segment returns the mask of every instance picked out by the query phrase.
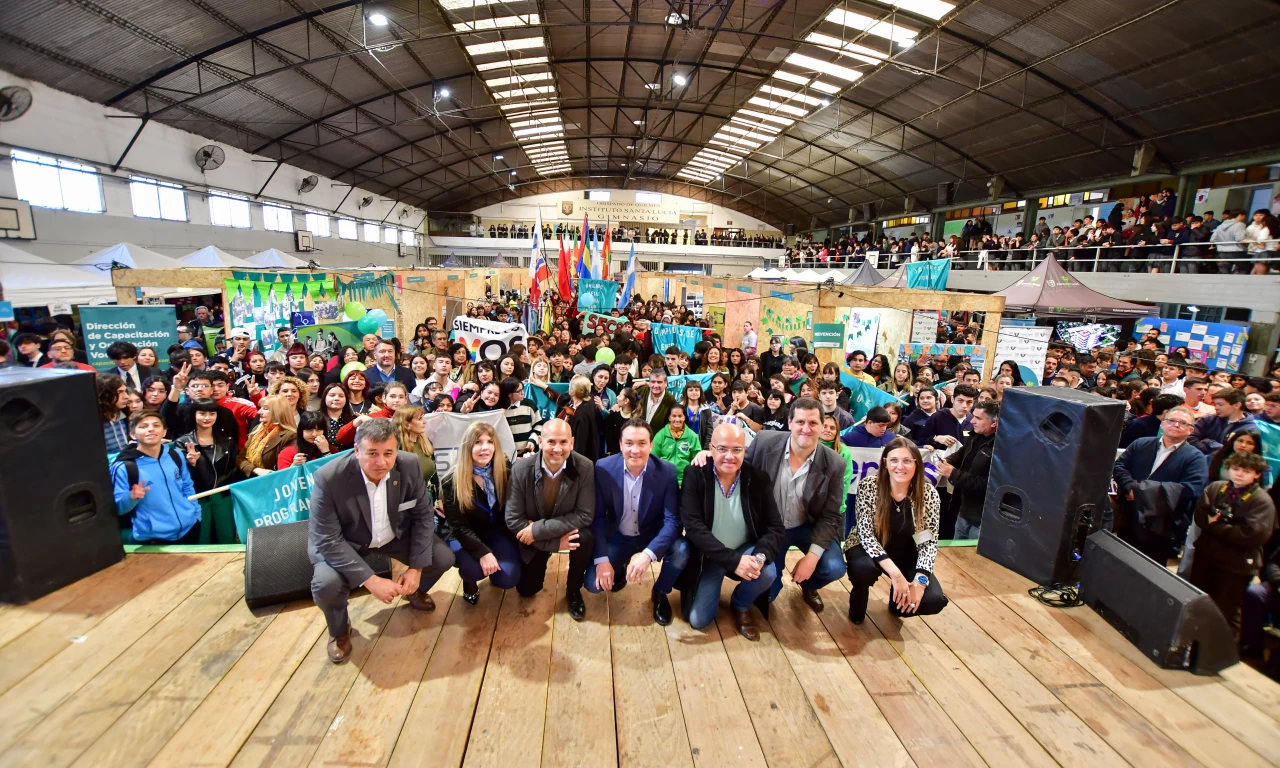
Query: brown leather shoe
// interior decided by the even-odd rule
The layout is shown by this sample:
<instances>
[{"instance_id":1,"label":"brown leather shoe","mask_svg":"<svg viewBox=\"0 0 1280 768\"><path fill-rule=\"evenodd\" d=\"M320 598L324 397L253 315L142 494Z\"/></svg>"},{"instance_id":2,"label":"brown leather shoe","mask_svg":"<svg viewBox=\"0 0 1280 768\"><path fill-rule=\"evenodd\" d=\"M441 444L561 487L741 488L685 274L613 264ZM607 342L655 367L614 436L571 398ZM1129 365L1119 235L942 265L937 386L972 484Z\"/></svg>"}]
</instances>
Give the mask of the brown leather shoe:
<instances>
[{"instance_id":1,"label":"brown leather shoe","mask_svg":"<svg viewBox=\"0 0 1280 768\"><path fill-rule=\"evenodd\" d=\"M430 612L436 610L436 605L433 599L429 593L422 592L410 595L407 599L408 604L412 609L425 612Z\"/></svg>"},{"instance_id":2,"label":"brown leather shoe","mask_svg":"<svg viewBox=\"0 0 1280 768\"><path fill-rule=\"evenodd\" d=\"M815 612L820 613L823 611L825 606L822 598L816 590L802 589L803 601L810 606Z\"/></svg>"},{"instance_id":3,"label":"brown leather shoe","mask_svg":"<svg viewBox=\"0 0 1280 768\"><path fill-rule=\"evenodd\" d=\"M759 634L749 610L745 611L732 610L733 617L737 631L745 638L750 641L758 641Z\"/></svg>"},{"instance_id":4,"label":"brown leather shoe","mask_svg":"<svg viewBox=\"0 0 1280 768\"><path fill-rule=\"evenodd\" d=\"M330 638L327 647L327 652L329 660L335 664L343 664L348 660L352 650L352 644L350 638L350 630L339 636Z\"/></svg>"}]
</instances>

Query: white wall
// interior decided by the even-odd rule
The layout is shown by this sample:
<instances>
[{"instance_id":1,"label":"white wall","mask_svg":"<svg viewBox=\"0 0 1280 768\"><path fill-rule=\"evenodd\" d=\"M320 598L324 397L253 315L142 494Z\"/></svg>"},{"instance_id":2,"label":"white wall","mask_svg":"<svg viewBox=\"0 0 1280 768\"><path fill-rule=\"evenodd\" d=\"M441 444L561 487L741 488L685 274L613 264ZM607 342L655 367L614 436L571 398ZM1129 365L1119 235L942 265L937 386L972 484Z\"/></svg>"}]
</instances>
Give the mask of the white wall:
<instances>
[{"instance_id":1,"label":"white wall","mask_svg":"<svg viewBox=\"0 0 1280 768\"><path fill-rule=\"evenodd\" d=\"M560 202L566 200L581 201L586 199L586 190L573 191L530 196L477 209L473 213L485 221L534 220L535 207L541 209L543 222L552 224L560 222L581 224L581 216L562 216ZM764 231L781 234L778 229L745 214L728 209L718 205L673 195L662 194L663 205L678 204L681 218L696 218L706 222L704 226L708 229L728 227L739 228L749 231ZM612 202L634 202L636 191L630 190L610 189L610 197ZM648 225L655 228L670 228L678 226L678 222L671 222ZM592 225L599 223L593 220Z\"/></svg>"},{"instance_id":2,"label":"white wall","mask_svg":"<svg viewBox=\"0 0 1280 768\"><path fill-rule=\"evenodd\" d=\"M38 239L9 243L50 259L66 262L123 240L177 257L211 244L242 257L272 247L294 252L293 234L265 231L260 201L251 199L251 230L211 226L205 192L209 187L253 196L267 183L261 199L295 206L295 229L305 228L302 207L378 222L390 215L387 222L420 232L425 213L412 207L402 220L398 215L403 207L368 191L338 185L323 176L314 190L300 195L299 184L311 172L285 163L272 177L277 162L223 145L226 162L216 170L202 172L194 162L195 151L213 141L157 122L147 124L116 173L110 172L139 126L138 118L0 70L0 86L20 85L32 91L33 106L21 119L0 124L0 197L17 197L9 149L20 148L93 164L100 171L105 213L88 214L33 208ZM133 173L180 183L187 187L188 222L172 222L134 217L127 179ZM368 263L391 264L411 261L397 259L395 245L337 239L336 220L330 222L334 238L315 238L321 252L308 255L326 266L362 266ZM361 210L356 206L364 197L373 197L373 204Z\"/></svg>"}]
</instances>

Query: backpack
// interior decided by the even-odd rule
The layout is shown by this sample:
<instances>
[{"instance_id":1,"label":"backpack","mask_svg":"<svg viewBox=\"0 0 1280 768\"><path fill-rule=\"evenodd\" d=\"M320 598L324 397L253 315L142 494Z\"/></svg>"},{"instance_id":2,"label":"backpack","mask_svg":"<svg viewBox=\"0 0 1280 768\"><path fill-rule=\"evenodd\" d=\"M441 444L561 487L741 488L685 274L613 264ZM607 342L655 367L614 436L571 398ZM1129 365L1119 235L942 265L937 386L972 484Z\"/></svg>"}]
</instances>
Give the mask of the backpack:
<instances>
[{"instance_id":1,"label":"backpack","mask_svg":"<svg viewBox=\"0 0 1280 768\"><path fill-rule=\"evenodd\" d=\"M119 463L125 467L127 481L130 488L139 482L140 475L136 460L139 452L135 443L131 443L118 454L112 463L112 467ZM166 448L166 452L179 468L180 473L185 459L178 451L175 443L169 443ZM131 531L135 512L131 511L127 514L118 515L120 528L123 536L125 532ZM123 543L131 543L131 539Z\"/></svg>"}]
</instances>

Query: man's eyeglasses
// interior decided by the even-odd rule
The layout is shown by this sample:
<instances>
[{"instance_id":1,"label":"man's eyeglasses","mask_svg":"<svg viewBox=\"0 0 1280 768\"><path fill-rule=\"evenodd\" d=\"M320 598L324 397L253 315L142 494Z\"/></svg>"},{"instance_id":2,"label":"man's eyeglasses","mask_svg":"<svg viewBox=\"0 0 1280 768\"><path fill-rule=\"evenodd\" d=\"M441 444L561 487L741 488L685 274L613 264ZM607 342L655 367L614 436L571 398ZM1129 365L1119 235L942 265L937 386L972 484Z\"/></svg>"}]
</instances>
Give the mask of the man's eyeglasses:
<instances>
[{"instance_id":1,"label":"man's eyeglasses","mask_svg":"<svg viewBox=\"0 0 1280 768\"><path fill-rule=\"evenodd\" d=\"M714 453L722 456L728 454L735 456L742 456L745 452L745 448L736 446L722 446L712 445L710 450Z\"/></svg>"},{"instance_id":2,"label":"man's eyeglasses","mask_svg":"<svg viewBox=\"0 0 1280 768\"><path fill-rule=\"evenodd\" d=\"M1188 421L1174 418L1167 418L1162 420L1162 424L1167 427L1171 427L1175 426L1179 428L1188 429L1194 429L1194 424Z\"/></svg>"}]
</instances>

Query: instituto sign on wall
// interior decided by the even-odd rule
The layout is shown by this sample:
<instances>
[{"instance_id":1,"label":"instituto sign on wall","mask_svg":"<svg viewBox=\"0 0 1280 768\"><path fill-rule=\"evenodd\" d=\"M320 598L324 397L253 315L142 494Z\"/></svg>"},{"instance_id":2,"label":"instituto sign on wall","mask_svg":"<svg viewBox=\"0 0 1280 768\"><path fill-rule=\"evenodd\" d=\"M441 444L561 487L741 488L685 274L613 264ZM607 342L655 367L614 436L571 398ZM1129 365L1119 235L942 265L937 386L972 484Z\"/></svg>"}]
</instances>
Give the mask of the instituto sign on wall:
<instances>
[{"instance_id":1,"label":"instituto sign on wall","mask_svg":"<svg viewBox=\"0 0 1280 768\"><path fill-rule=\"evenodd\" d=\"M608 220L618 222L655 223L679 224L680 218L679 203L646 203L618 201L567 200L561 202L560 214L563 218L579 219L585 214L594 222L600 220ZM572 210L566 211L570 206Z\"/></svg>"}]
</instances>

